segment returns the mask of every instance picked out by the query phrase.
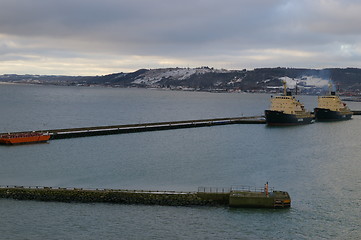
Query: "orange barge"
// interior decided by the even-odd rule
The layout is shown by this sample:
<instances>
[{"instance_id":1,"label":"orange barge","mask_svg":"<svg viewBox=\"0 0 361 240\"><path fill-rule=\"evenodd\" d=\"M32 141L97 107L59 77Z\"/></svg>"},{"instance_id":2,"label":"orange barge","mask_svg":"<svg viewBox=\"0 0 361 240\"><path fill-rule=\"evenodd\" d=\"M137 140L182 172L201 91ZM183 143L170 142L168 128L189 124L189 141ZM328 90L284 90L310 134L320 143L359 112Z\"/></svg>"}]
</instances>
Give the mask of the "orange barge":
<instances>
[{"instance_id":1,"label":"orange barge","mask_svg":"<svg viewBox=\"0 0 361 240\"><path fill-rule=\"evenodd\" d=\"M24 132L22 133L12 133L4 134L0 135L0 144L12 145L17 144L36 143L44 142L49 141L50 137L49 133L35 132Z\"/></svg>"}]
</instances>

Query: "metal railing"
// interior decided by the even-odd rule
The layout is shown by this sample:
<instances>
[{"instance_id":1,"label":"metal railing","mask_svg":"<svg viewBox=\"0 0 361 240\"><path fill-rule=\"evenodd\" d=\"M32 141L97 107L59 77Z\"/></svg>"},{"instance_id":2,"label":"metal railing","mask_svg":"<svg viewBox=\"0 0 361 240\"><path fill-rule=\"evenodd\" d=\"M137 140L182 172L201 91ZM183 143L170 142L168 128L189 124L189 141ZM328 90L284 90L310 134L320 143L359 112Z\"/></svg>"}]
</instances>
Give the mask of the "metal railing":
<instances>
[{"instance_id":1,"label":"metal railing","mask_svg":"<svg viewBox=\"0 0 361 240\"><path fill-rule=\"evenodd\" d=\"M226 187L198 187L198 193L230 193L231 189L232 188Z\"/></svg>"},{"instance_id":2,"label":"metal railing","mask_svg":"<svg viewBox=\"0 0 361 240\"><path fill-rule=\"evenodd\" d=\"M236 192L234 191L239 191L243 192L247 191L248 192L264 192L265 188L259 187L244 186L240 185L239 186L237 185L238 186L233 186L231 187L231 191ZM274 190L273 186L272 188L268 188L268 191L272 192Z\"/></svg>"},{"instance_id":3,"label":"metal railing","mask_svg":"<svg viewBox=\"0 0 361 240\"><path fill-rule=\"evenodd\" d=\"M56 187L36 186L31 186L11 185L0 185L0 189L29 189L50 190L64 190L75 191L73 190L82 191L104 191L119 192L140 193L144 193L165 194L191 194L196 192L175 191L157 190L136 190L122 189L102 188L90 188L70 187Z\"/></svg>"},{"instance_id":4,"label":"metal railing","mask_svg":"<svg viewBox=\"0 0 361 240\"><path fill-rule=\"evenodd\" d=\"M97 188L91 188L69 187L57 187L35 186L31 186L9 185L0 185L0 189L8 188L13 189L32 189L55 190L68 190L91 191L104 191L123 192L146 193L153 193L176 194L189 194L195 192L177 191L155 190L131 190L127 189ZM224 187L198 187L198 193L227 193L239 191L242 192L264 192L265 189L260 187L256 187L237 185L238 186ZM267 190L270 192L274 191L273 186Z\"/></svg>"}]
</instances>

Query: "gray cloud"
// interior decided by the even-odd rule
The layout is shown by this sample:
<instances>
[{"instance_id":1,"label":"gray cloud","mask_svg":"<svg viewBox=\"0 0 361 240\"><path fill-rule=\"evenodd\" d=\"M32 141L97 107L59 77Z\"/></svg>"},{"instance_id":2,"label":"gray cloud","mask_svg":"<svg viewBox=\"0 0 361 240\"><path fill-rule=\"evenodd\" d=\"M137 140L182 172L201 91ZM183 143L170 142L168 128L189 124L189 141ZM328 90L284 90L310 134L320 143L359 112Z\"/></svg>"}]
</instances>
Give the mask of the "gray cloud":
<instances>
[{"instance_id":1,"label":"gray cloud","mask_svg":"<svg viewBox=\"0 0 361 240\"><path fill-rule=\"evenodd\" d=\"M57 60L65 66L66 61L82 61L101 66L102 73L135 69L143 67L192 66L206 65L227 68L247 68L273 66L306 67L335 67L356 66L360 65L361 47L361 27L359 26L361 5L357 0L344 1L338 0L257 0L191 0L178 1L162 0L49 0L45 1L35 0L0 0L0 62L19 57L26 70L26 64L33 66L38 62L29 62L34 58L39 60L39 71L45 64L42 59L48 58L54 66ZM100 61L107 60L112 67L107 68ZM69 72L81 72L80 68L73 71L68 65ZM15 67L8 71L17 71ZM338 62L342 57L343 63ZM62 72L67 69L58 69Z\"/></svg>"}]
</instances>

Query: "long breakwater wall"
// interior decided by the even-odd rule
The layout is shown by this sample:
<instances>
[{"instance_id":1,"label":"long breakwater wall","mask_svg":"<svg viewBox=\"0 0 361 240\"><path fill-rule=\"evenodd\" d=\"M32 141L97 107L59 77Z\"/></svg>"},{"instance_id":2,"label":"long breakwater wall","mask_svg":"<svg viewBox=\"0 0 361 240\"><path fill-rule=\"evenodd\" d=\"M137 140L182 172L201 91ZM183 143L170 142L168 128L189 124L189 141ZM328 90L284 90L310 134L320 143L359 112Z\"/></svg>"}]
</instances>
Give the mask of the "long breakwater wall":
<instances>
[{"instance_id":1,"label":"long breakwater wall","mask_svg":"<svg viewBox=\"0 0 361 240\"><path fill-rule=\"evenodd\" d=\"M81 137L92 136L130 133L166 130L186 128L191 128L211 126L234 124L265 124L265 119L261 116L256 116L252 117L223 118L211 119L195 120L177 121L163 122L153 123L133 124L123 125L101 126L94 127L74 128L65 129L47 130L42 130L43 132L47 132L51 135L51 139L60 139Z\"/></svg>"},{"instance_id":2,"label":"long breakwater wall","mask_svg":"<svg viewBox=\"0 0 361 240\"><path fill-rule=\"evenodd\" d=\"M132 190L96 189L68 188L34 187L12 186L0 186L0 198L8 198L20 200L54 201L61 202L103 203L132 204L154 205L175 206L219 206L263 208L289 208L291 205L291 199L288 193L283 191L279 191L257 190L251 191L250 188L232 189L219 189L208 191L204 190L210 188L199 188L197 192L156 191Z\"/></svg>"},{"instance_id":3,"label":"long breakwater wall","mask_svg":"<svg viewBox=\"0 0 361 240\"><path fill-rule=\"evenodd\" d=\"M128 190L100 189L94 189L90 190L79 188L62 188L40 187L4 186L0 188L0 198L8 198L20 200L54 201L59 202L71 202L94 203L106 203L129 204L159 205L172 206L228 206L230 193L228 192L211 193L193 192L158 191Z\"/></svg>"},{"instance_id":4,"label":"long breakwater wall","mask_svg":"<svg viewBox=\"0 0 361 240\"><path fill-rule=\"evenodd\" d=\"M353 115L361 115L361 110L352 110Z\"/></svg>"},{"instance_id":5,"label":"long breakwater wall","mask_svg":"<svg viewBox=\"0 0 361 240\"><path fill-rule=\"evenodd\" d=\"M104 126L88 127L74 128L60 129L42 130L32 131L35 132L48 133L51 140L56 139L61 139L103 135L119 134L132 133L154 131L177 129L186 128L192 128L212 126L235 124L265 124L265 120L263 116L252 116L250 117L220 118L210 119L196 120L174 121L164 122L148 123L136 124L116 125ZM11 132L15 134L22 133L24 132ZM0 133L1 135L7 133ZM28 133L29 131L25 132Z\"/></svg>"}]
</instances>

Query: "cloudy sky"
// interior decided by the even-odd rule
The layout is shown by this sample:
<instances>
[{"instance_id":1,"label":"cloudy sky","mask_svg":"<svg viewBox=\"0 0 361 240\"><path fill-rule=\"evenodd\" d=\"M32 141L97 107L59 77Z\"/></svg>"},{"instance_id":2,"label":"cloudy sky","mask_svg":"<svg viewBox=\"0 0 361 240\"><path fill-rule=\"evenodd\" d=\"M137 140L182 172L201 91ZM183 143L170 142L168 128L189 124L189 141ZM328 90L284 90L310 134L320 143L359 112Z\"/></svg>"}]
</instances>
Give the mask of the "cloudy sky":
<instances>
[{"instance_id":1,"label":"cloudy sky","mask_svg":"<svg viewBox=\"0 0 361 240\"><path fill-rule=\"evenodd\" d=\"M14 73L19 74L101 75L117 72L128 72L143 68L192 67L206 66L229 69L250 69L262 67L296 67L315 68L338 67L361 67L361 1L357 0L186 0L179 1L173 0L0 0L0 74Z\"/></svg>"}]
</instances>

